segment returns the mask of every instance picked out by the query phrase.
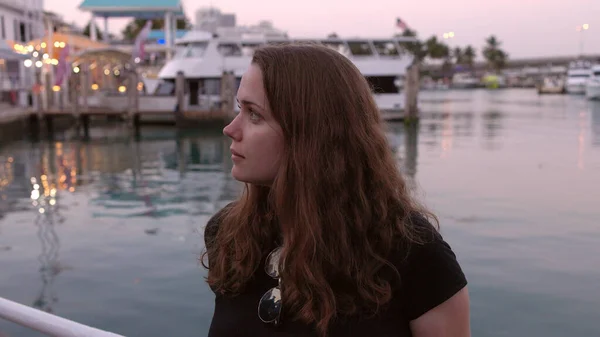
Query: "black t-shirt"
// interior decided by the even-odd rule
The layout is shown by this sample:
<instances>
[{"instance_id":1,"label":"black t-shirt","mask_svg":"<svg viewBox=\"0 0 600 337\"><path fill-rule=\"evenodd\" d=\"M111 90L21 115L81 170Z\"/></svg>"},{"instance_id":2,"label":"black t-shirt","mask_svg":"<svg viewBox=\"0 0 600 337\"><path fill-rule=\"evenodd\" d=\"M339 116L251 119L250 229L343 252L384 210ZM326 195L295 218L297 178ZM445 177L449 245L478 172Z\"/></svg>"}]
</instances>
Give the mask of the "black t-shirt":
<instances>
[{"instance_id":1,"label":"black t-shirt","mask_svg":"<svg viewBox=\"0 0 600 337\"><path fill-rule=\"evenodd\" d=\"M410 322L453 296L468 283L452 249L428 221L421 217L415 217L413 223L417 226L423 226L431 235L426 244L410 246L408 256L393 256L389 259L399 271L401 280L389 304L374 317L350 317L333 321L330 328L329 337L345 336L396 337L405 337L412 336L409 326ZM287 337L316 337L317 333L312 326L283 318L282 323L278 326L261 322L258 316L258 303L263 294L277 285L277 281L268 276L261 265L252 279L245 288L244 292L233 297L216 294L214 313L208 335L210 337L240 337L244 336ZM205 231L205 241L209 242L218 230L217 216L213 216L207 224Z\"/></svg>"}]
</instances>

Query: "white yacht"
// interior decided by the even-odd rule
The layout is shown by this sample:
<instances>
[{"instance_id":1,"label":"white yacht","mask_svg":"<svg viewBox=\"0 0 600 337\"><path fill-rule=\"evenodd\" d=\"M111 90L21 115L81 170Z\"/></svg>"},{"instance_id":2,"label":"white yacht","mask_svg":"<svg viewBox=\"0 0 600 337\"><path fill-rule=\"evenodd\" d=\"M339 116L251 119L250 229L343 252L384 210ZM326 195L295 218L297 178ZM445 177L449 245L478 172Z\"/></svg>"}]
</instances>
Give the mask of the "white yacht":
<instances>
[{"instance_id":1,"label":"white yacht","mask_svg":"<svg viewBox=\"0 0 600 337\"><path fill-rule=\"evenodd\" d=\"M480 84L480 79L476 77L470 73L464 72L462 73L457 73L453 75L451 87L458 89L468 89L477 88Z\"/></svg>"},{"instance_id":2,"label":"white yacht","mask_svg":"<svg viewBox=\"0 0 600 337\"><path fill-rule=\"evenodd\" d=\"M324 44L349 58L375 88L374 98L382 111L402 111L404 104L404 97L402 90L406 69L414 58L399 45L404 41L413 41L413 38L340 38L334 37L322 39L291 39L285 35L253 34L241 33L216 35L202 31L191 31L175 42L175 55L159 72L158 77L160 81L154 93L158 95L174 95L175 88L174 81L179 70L184 73L187 87L186 106L203 108L217 106L220 100L220 84L222 73L227 70L234 73L238 86L242 75L249 65L254 51L259 46L265 44L292 41L310 41Z\"/></svg>"},{"instance_id":3,"label":"white yacht","mask_svg":"<svg viewBox=\"0 0 600 337\"><path fill-rule=\"evenodd\" d=\"M538 94L564 94L566 90L566 82L564 76L552 75L547 75L542 77L542 78L536 86Z\"/></svg>"},{"instance_id":4,"label":"white yacht","mask_svg":"<svg viewBox=\"0 0 600 337\"><path fill-rule=\"evenodd\" d=\"M567 72L566 89L567 93L581 95L585 94L586 90L586 82L590 76L591 70L590 71L591 65L588 61L578 60L571 63Z\"/></svg>"},{"instance_id":5,"label":"white yacht","mask_svg":"<svg viewBox=\"0 0 600 337\"><path fill-rule=\"evenodd\" d=\"M586 83L585 93L587 99L594 100L600 100L600 64L595 64L591 69L591 74L589 78Z\"/></svg>"}]
</instances>

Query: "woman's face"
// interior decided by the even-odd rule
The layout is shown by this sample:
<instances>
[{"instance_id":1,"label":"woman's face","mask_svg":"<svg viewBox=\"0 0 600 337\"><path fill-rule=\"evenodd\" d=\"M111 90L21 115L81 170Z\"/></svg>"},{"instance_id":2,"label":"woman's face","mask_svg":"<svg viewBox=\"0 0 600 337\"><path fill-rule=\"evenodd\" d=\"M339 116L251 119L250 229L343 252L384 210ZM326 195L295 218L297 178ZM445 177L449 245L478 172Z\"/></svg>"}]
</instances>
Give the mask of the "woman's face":
<instances>
[{"instance_id":1,"label":"woman's face","mask_svg":"<svg viewBox=\"0 0 600 337\"><path fill-rule=\"evenodd\" d=\"M243 182L258 185L270 185L277 175L283 150L283 133L279 124L275 121L265 92L261 69L253 63L243 76L237 94L237 100L240 107L240 112L231 123L224 128L223 133L232 139L231 147L233 166L231 172L234 179Z\"/></svg>"}]
</instances>

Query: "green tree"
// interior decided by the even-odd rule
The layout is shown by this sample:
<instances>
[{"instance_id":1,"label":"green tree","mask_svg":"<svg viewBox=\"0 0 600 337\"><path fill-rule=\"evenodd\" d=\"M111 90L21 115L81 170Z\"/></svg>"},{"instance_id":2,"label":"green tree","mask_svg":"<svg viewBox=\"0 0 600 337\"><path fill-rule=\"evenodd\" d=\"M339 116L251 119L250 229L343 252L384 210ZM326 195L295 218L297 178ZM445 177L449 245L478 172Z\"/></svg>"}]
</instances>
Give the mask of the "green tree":
<instances>
[{"instance_id":1,"label":"green tree","mask_svg":"<svg viewBox=\"0 0 600 337\"><path fill-rule=\"evenodd\" d=\"M476 57L476 51L472 46L468 45L469 46L466 46L463 52L463 58L464 64L468 66L471 71L473 71L475 59Z\"/></svg>"},{"instance_id":2,"label":"green tree","mask_svg":"<svg viewBox=\"0 0 600 337\"><path fill-rule=\"evenodd\" d=\"M84 35L91 38L91 31L90 26L91 28L91 23L89 23L84 27L83 34ZM95 23L96 34L97 32L97 37L99 41L103 40L103 34L97 25Z\"/></svg>"},{"instance_id":3,"label":"green tree","mask_svg":"<svg viewBox=\"0 0 600 337\"><path fill-rule=\"evenodd\" d=\"M128 41L134 41L136 37L139 33L145 24L147 20L145 19L134 19L126 25L122 32L123 38ZM177 19L176 24L176 29L180 30L183 29L191 29L191 25L187 17L182 19ZM152 19L152 29L164 29L165 21L164 19Z\"/></svg>"},{"instance_id":4,"label":"green tree","mask_svg":"<svg viewBox=\"0 0 600 337\"><path fill-rule=\"evenodd\" d=\"M501 49L500 48L501 42L493 35L486 39L486 45L483 50L483 55L486 60L488 64L489 69L498 72L504 68L506 64L508 58L508 54Z\"/></svg>"},{"instance_id":5,"label":"green tree","mask_svg":"<svg viewBox=\"0 0 600 337\"><path fill-rule=\"evenodd\" d=\"M426 58L441 59L449 56L449 47L437 39L435 35L426 40L422 41L417 38L416 41L404 42L400 42L401 46L414 56L413 63L421 63ZM408 29L401 34L395 37L417 37L416 31Z\"/></svg>"},{"instance_id":6,"label":"green tree","mask_svg":"<svg viewBox=\"0 0 600 337\"><path fill-rule=\"evenodd\" d=\"M406 101L405 108L405 112L406 116L405 123L410 124L414 123L418 119L417 115L418 111L418 97L420 78L420 71L422 63L426 57L434 59L446 59L450 56L450 51L448 46L438 40L436 36L433 36L424 41L418 40L416 31L408 29L401 34L396 36L405 37L415 37L413 41L400 42L400 45L409 53L413 55L413 63L408 67L405 79L405 85L404 89Z\"/></svg>"},{"instance_id":7,"label":"green tree","mask_svg":"<svg viewBox=\"0 0 600 337\"><path fill-rule=\"evenodd\" d=\"M461 47L457 46L452 51L452 56L456 65L461 65L465 63L465 57L463 49Z\"/></svg>"}]
</instances>

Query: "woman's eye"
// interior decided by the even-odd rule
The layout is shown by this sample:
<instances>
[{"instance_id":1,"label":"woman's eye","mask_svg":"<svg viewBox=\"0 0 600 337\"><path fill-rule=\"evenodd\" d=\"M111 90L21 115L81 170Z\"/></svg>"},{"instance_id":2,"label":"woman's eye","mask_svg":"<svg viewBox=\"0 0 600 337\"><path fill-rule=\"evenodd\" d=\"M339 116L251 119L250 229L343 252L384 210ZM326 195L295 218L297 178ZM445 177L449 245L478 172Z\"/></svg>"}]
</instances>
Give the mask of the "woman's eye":
<instances>
[{"instance_id":1,"label":"woman's eye","mask_svg":"<svg viewBox=\"0 0 600 337\"><path fill-rule=\"evenodd\" d=\"M252 111L249 111L250 117L253 120L259 120L260 116Z\"/></svg>"},{"instance_id":2,"label":"woman's eye","mask_svg":"<svg viewBox=\"0 0 600 337\"><path fill-rule=\"evenodd\" d=\"M239 104L237 105L241 112L246 112L248 115L251 121L256 122L260 120L262 118L261 115L253 111L253 109L249 107L248 108L244 108L240 105Z\"/></svg>"},{"instance_id":3,"label":"woman's eye","mask_svg":"<svg viewBox=\"0 0 600 337\"><path fill-rule=\"evenodd\" d=\"M255 122L260 120L261 119L261 115L253 111L253 109L249 108L248 111L249 116L251 121Z\"/></svg>"}]
</instances>

